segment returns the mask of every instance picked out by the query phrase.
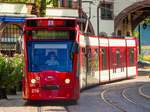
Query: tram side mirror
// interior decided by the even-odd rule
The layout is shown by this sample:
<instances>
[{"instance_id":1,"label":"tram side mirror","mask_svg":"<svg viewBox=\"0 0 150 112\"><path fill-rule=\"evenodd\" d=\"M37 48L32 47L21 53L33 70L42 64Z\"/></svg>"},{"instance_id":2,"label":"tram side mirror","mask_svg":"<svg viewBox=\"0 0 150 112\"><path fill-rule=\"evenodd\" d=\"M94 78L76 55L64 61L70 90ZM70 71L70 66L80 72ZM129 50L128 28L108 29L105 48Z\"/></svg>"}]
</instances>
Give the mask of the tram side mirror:
<instances>
[{"instance_id":1,"label":"tram side mirror","mask_svg":"<svg viewBox=\"0 0 150 112\"><path fill-rule=\"evenodd\" d=\"M76 42L74 42L71 50L71 59L73 59L74 52L75 53L79 53L79 44Z\"/></svg>"},{"instance_id":2,"label":"tram side mirror","mask_svg":"<svg viewBox=\"0 0 150 112\"><path fill-rule=\"evenodd\" d=\"M76 41L74 44L74 53L79 53L79 45Z\"/></svg>"}]
</instances>

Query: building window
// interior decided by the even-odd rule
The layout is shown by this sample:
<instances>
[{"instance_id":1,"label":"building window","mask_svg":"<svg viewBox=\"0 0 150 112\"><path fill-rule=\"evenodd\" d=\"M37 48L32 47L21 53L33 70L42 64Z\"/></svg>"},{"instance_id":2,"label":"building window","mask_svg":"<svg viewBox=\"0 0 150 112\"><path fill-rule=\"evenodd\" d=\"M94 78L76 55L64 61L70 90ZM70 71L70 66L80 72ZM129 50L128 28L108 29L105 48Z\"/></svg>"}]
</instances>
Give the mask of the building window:
<instances>
[{"instance_id":1,"label":"building window","mask_svg":"<svg viewBox=\"0 0 150 112\"><path fill-rule=\"evenodd\" d=\"M100 9L101 7L101 19L108 20L112 20L113 18L113 3L111 2L101 2Z\"/></svg>"},{"instance_id":2,"label":"building window","mask_svg":"<svg viewBox=\"0 0 150 112\"><path fill-rule=\"evenodd\" d=\"M14 24L7 24L6 27L5 26L2 32L2 34L0 38L0 52L6 55L12 56L14 53L20 53L21 51L20 41L22 37L23 32L22 30L18 25Z\"/></svg>"},{"instance_id":3,"label":"building window","mask_svg":"<svg viewBox=\"0 0 150 112\"><path fill-rule=\"evenodd\" d=\"M79 1L77 0L47 0L47 7L52 7L65 8L71 8L75 9L79 8Z\"/></svg>"}]
</instances>

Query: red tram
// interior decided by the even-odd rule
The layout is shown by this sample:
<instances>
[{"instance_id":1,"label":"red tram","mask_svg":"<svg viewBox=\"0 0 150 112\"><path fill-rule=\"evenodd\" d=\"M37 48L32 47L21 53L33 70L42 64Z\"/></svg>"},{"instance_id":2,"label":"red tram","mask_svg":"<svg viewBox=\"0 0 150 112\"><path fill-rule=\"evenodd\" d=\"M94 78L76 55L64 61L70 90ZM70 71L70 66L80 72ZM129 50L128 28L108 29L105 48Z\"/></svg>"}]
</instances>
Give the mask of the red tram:
<instances>
[{"instance_id":1,"label":"red tram","mask_svg":"<svg viewBox=\"0 0 150 112\"><path fill-rule=\"evenodd\" d=\"M25 73L23 77L23 98L27 100L71 100L75 101L78 100L80 93L80 89L88 87L94 85L109 82L116 80L129 78L137 75L137 47L135 38L105 38L94 36L90 36L84 35L80 32L79 27L75 18L28 18L26 20L24 38L24 44L25 66Z\"/></svg>"}]
</instances>

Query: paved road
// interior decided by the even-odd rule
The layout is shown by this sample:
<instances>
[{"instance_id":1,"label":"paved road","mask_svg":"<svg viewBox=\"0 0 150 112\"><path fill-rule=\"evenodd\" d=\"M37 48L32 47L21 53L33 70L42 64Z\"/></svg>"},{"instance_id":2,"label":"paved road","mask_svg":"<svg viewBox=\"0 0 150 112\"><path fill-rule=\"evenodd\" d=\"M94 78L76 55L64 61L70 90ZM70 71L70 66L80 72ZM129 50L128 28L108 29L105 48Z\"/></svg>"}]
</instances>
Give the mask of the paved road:
<instances>
[{"instance_id":1,"label":"paved road","mask_svg":"<svg viewBox=\"0 0 150 112\"><path fill-rule=\"evenodd\" d=\"M21 96L21 92L17 93L17 95L8 95L8 99L6 100L0 100L0 112L67 112L66 105L67 107L67 104L63 102L35 102L29 103L23 100Z\"/></svg>"},{"instance_id":2,"label":"paved road","mask_svg":"<svg viewBox=\"0 0 150 112\"><path fill-rule=\"evenodd\" d=\"M70 112L150 112L150 100L149 98L145 98L140 92L140 88L142 88L142 91L144 95L150 95L148 94L150 91L150 86L148 86L150 83L150 78L147 76L143 76L141 75L136 78L137 79L123 80L124 81L108 84L102 85L98 87L85 91L81 94L81 97L78 103L78 105L70 106L68 106L68 108Z\"/></svg>"},{"instance_id":3,"label":"paved road","mask_svg":"<svg viewBox=\"0 0 150 112\"><path fill-rule=\"evenodd\" d=\"M48 102L40 103L39 105L39 102L32 104L26 103L23 99L22 101L21 95L19 92L17 96L10 95L12 96L8 96L8 100L0 100L0 112L150 112L150 97L149 99L150 93L150 79L149 77L144 75L145 76L139 75L136 79L124 80L119 82L115 82L110 84L101 85L97 87L87 90L81 93L81 95L80 99L76 105L66 104L63 102Z\"/></svg>"}]
</instances>

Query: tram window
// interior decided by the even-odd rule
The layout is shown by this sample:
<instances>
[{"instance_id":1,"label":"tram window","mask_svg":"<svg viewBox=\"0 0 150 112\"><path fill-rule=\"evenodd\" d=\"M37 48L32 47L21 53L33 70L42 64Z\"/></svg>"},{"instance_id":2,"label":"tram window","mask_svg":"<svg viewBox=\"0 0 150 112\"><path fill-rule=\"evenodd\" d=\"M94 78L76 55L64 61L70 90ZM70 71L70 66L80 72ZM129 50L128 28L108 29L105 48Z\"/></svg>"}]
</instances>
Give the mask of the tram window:
<instances>
[{"instance_id":1,"label":"tram window","mask_svg":"<svg viewBox=\"0 0 150 112\"><path fill-rule=\"evenodd\" d=\"M114 64L113 59L115 59L111 57L113 57L113 51L111 47L109 50L110 52L109 53L110 65L111 69L113 66L113 62Z\"/></svg>"},{"instance_id":2,"label":"tram window","mask_svg":"<svg viewBox=\"0 0 150 112\"><path fill-rule=\"evenodd\" d=\"M103 71L105 69L107 69L107 65L106 52L106 48L102 48L102 67Z\"/></svg>"},{"instance_id":3,"label":"tram window","mask_svg":"<svg viewBox=\"0 0 150 112\"><path fill-rule=\"evenodd\" d=\"M67 43L61 42L53 44L53 42L28 42L28 58L29 56L28 64L29 62L28 70L32 72L35 72L47 70L53 70L65 72L69 72L72 71L72 60L70 56L69 49L73 48L72 47L72 44L70 44L74 42L69 42ZM64 47L67 46L69 47ZM60 45L62 46L59 46Z\"/></svg>"},{"instance_id":4,"label":"tram window","mask_svg":"<svg viewBox=\"0 0 150 112\"><path fill-rule=\"evenodd\" d=\"M27 26L32 26L33 27L37 26L37 21L35 20L28 20L27 22Z\"/></svg>"},{"instance_id":5,"label":"tram window","mask_svg":"<svg viewBox=\"0 0 150 112\"><path fill-rule=\"evenodd\" d=\"M129 62L130 66L133 66L134 64L134 48L129 48Z\"/></svg>"},{"instance_id":6,"label":"tram window","mask_svg":"<svg viewBox=\"0 0 150 112\"><path fill-rule=\"evenodd\" d=\"M95 66L94 64L94 70L97 71L99 70L99 61L98 50L100 49L97 48L95 49L94 50L94 62Z\"/></svg>"},{"instance_id":7,"label":"tram window","mask_svg":"<svg viewBox=\"0 0 150 112\"><path fill-rule=\"evenodd\" d=\"M116 49L116 62L117 66L120 66L120 49Z\"/></svg>"},{"instance_id":8,"label":"tram window","mask_svg":"<svg viewBox=\"0 0 150 112\"><path fill-rule=\"evenodd\" d=\"M85 53L85 48L82 48L82 53Z\"/></svg>"},{"instance_id":9,"label":"tram window","mask_svg":"<svg viewBox=\"0 0 150 112\"><path fill-rule=\"evenodd\" d=\"M82 57L81 61L82 59L81 63L82 69L85 74L86 74L86 49L84 48L82 48L82 55L81 55Z\"/></svg>"},{"instance_id":10,"label":"tram window","mask_svg":"<svg viewBox=\"0 0 150 112\"><path fill-rule=\"evenodd\" d=\"M98 48L97 49L96 47L95 52L98 53Z\"/></svg>"},{"instance_id":11,"label":"tram window","mask_svg":"<svg viewBox=\"0 0 150 112\"><path fill-rule=\"evenodd\" d=\"M91 48L87 48L86 51L87 56L89 57L91 54Z\"/></svg>"},{"instance_id":12,"label":"tram window","mask_svg":"<svg viewBox=\"0 0 150 112\"><path fill-rule=\"evenodd\" d=\"M26 31L26 35L28 36L32 36L32 31Z\"/></svg>"},{"instance_id":13,"label":"tram window","mask_svg":"<svg viewBox=\"0 0 150 112\"><path fill-rule=\"evenodd\" d=\"M123 54L121 55L122 61L121 59L122 65L123 66L125 66L126 62L126 51L125 48L122 52Z\"/></svg>"},{"instance_id":14,"label":"tram window","mask_svg":"<svg viewBox=\"0 0 150 112\"><path fill-rule=\"evenodd\" d=\"M87 58L88 62L87 67L88 67L87 71L88 75L90 75L92 71L92 59L91 48L87 48Z\"/></svg>"},{"instance_id":15,"label":"tram window","mask_svg":"<svg viewBox=\"0 0 150 112\"><path fill-rule=\"evenodd\" d=\"M88 48L87 51L90 55L91 52L91 48Z\"/></svg>"},{"instance_id":16,"label":"tram window","mask_svg":"<svg viewBox=\"0 0 150 112\"><path fill-rule=\"evenodd\" d=\"M125 64L126 54L125 48L122 52L123 52L122 56L121 56L123 64Z\"/></svg>"}]
</instances>

